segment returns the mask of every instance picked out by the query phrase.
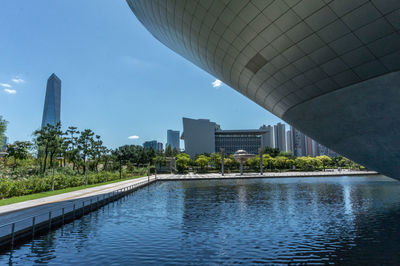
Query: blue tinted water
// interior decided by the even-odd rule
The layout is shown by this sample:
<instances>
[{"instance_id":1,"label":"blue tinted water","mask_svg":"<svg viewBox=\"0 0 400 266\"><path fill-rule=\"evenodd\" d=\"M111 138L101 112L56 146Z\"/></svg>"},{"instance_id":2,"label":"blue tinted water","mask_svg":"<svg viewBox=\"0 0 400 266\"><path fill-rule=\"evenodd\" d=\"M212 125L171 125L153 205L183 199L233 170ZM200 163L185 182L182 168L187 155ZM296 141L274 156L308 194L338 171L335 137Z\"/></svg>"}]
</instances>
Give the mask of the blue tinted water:
<instances>
[{"instance_id":1,"label":"blue tinted water","mask_svg":"<svg viewBox=\"0 0 400 266\"><path fill-rule=\"evenodd\" d=\"M400 264L400 182L378 176L365 177L299 178L160 182L139 190L122 199L52 232L0 256L0 264L54 264L99 265L189 264L196 265L209 264L301 263L306 263Z\"/></svg>"}]
</instances>

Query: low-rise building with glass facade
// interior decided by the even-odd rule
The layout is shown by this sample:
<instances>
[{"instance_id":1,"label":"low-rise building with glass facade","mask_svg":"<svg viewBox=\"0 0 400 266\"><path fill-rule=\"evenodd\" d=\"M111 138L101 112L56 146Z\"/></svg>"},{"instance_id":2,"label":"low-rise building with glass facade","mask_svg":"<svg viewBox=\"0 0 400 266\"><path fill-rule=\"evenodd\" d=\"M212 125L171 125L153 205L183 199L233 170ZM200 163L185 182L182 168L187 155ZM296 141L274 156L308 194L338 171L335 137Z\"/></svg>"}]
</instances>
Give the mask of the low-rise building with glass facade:
<instances>
[{"instance_id":1,"label":"low-rise building with glass facade","mask_svg":"<svg viewBox=\"0 0 400 266\"><path fill-rule=\"evenodd\" d=\"M219 125L206 119L197 119L183 118L183 123L184 133L182 134L185 144L185 152L194 157L199 154L208 153L220 152L222 148L225 150L225 154L232 154L239 150L246 150L248 153L257 154L259 148L270 146L272 130L267 127L259 129L231 130L222 130Z\"/></svg>"}]
</instances>

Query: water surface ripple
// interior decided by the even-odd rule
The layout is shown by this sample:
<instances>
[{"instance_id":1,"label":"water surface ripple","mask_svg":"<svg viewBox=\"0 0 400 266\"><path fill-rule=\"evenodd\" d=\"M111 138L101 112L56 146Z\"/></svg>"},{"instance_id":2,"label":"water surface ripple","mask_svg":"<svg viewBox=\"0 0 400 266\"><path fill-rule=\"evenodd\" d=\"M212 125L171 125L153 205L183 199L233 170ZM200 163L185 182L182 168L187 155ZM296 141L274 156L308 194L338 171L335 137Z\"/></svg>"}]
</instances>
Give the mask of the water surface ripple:
<instances>
[{"instance_id":1,"label":"water surface ripple","mask_svg":"<svg viewBox=\"0 0 400 266\"><path fill-rule=\"evenodd\" d=\"M143 188L116 202L111 204L0 256L1 265L9 263L19 265L40 264L113 265L186 264L194 265L233 264L325 263L356 264L400 264L400 182L381 176L368 177L281 178L271 179L187 181L159 182Z\"/></svg>"}]
</instances>

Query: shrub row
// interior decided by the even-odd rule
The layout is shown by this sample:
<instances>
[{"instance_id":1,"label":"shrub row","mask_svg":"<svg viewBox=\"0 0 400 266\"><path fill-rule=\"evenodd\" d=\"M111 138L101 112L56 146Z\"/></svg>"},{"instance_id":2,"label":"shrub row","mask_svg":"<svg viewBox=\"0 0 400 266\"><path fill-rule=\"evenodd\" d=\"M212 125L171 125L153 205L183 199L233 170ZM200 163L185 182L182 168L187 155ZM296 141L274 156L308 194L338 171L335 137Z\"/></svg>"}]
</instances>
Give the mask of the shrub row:
<instances>
[{"instance_id":1,"label":"shrub row","mask_svg":"<svg viewBox=\"0 0 400 266\"><path fill-rule=\"evenodd\" d=\"M4 199L10 197L27 195L35 193L43 192L51 190L52 175L48 175L44 177L33 176L28 178L22 179L13 180L9 179L0 179L0 198ZM84 175L67 175L64 173L55 173L54 180L54 184L55 190L85 185L86 179ZM119 172L100 172L98 173L88 173L87 176L88 180L88 184L95 184L119 179ZM127 177L127 175L124 171L123 177ZM139 172L136 174L144 174Z\"/></svg>"}]
</instances>

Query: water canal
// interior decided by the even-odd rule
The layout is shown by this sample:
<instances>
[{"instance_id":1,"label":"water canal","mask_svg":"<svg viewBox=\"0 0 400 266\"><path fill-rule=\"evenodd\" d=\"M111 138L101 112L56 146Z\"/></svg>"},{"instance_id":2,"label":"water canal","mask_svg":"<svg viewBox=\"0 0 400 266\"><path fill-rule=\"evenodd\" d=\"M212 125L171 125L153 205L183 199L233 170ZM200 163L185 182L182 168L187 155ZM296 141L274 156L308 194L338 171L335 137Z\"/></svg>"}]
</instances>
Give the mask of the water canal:
<instances>
[{"instance_id":1,"label":"water canal","mask_svg":"<svg viewBox=\"0 0 400 266\"><path fill-rule=\"evenodd\" d=\"M381 176L361 177L286 178L266 179L186 181L159 182L138 190L120 200L23 245L0 256L0 264L53 264L100 265L187 264L198 265L205 264L266 263L313 262L317 263L400 264L400 182Z\"/></svg>"}]
</instances>

